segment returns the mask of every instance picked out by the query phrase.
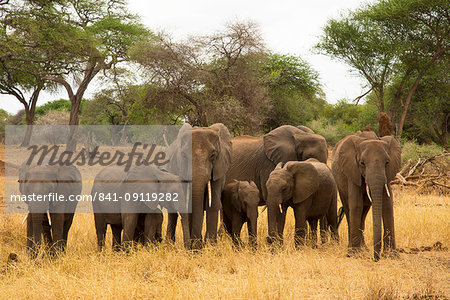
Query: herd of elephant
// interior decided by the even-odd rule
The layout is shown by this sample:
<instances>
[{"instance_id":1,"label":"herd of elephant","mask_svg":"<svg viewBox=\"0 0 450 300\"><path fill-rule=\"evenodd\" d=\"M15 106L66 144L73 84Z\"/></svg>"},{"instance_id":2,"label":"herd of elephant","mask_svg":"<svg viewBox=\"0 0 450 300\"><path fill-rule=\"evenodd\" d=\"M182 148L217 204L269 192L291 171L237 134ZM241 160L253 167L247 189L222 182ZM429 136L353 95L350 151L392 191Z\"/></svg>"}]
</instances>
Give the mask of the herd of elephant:
<instances>
[{"instance_id":1,"label":"herd of elephant","mask_svg":"<svg viewBox=\"0 0 450 300\"><path fill-rule=\"evenodd\" d=\"M283 125L260 137L242 136L232 138L227 128L222 124L218 123L208 127L192 127L185 125L181 128L176 139L168 148L169 162L166 170L161 170L153 166L134 167L127 172L116 166L105 167L95 178L92 193L111 189L111 185L106 186L103 182L137 178L165 180L183 177L179 172L192 173L191 213L169 213L166 237L168 241L175 241L175 231L178 217L181 217L184 245L187 249L199 249L207 242L215 242L217 238L219 214L224 228L236 244L241 244L240 234L243 224L247 223L250 245L256 248L258 206L267 206L268 224L267 243L282 242L287 208L293 207L295 222L295 246L303 245L309 237L313 243L317 243L317 227L319 222L322 242L328 240L328 231L333 239L338 240L337 194L339 193L348 225L348 254L354 255L367 247L364 240L365 219L369 210L373 206L373 231L374 259L378 260L381 255L396 255L393 208L393 197L390 185L400 167L401 150L396 140L388 135L380 139L373 131L359 132L343 139L333 148L331 169L327 166L328 150L326 140L305 126ZM120 205L114 213L102 213L100 205L93 202L95 224L99 249L104 247L107 224L112 228L114 249L121 249L128 244L140 241L145 243L162 241L162 212L149 214L122 212ZM65 207L51 210L58 213L29 213L27 220L28 251L35 257L43 239L58 251L64 250L75 210L72 203ZM68 182L60 193L81 194L81 175L75 166L40 166L21 168L19 176L21 194L58 192L58 182ZM43 177L56 179L40 186L27 184L35 178ZM187 164L183 150L189 142L192 147L192 164ZM127 184L127 190L145 189L145 185ZM202 238L202 231L205 211L206 215L206 235Z\"/></svg>"}]
</instances>

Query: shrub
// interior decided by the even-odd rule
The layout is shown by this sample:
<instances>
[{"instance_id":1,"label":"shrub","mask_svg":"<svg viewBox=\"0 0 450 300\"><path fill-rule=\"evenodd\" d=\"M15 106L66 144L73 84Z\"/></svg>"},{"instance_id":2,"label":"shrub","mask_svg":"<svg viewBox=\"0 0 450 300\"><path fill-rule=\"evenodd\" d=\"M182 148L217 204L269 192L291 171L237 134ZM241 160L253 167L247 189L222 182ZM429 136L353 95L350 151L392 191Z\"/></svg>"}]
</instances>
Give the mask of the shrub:
<instances>
[{"instance_id":1,"label":"shrub","mask_svg":"<svg viewBox=\"0 0 450 300\"><path fill-rule=\"evenodd\" d=\"M408 141L403 140L401 143L402 145L402 165L410 159L414 162L417 162L420 157L426 158L443 153L444 151L443 147L433 143L429 144L423 144L421 145L415 142L414 140Z\"/></svg>"},{"instance_id":2,"label":"shrub","mask_svg":"<svg viewBox=\"0 0 450 300\"><path fill-rule=\"evenodd\" d=\"M333 146L343 138L348 135L354 134L355 132L350 126L339 120L334 124L324 118L318 118L317 120L313 120L307 123L307 126L312 129L315 133L323 136L326 140L328 144Z\"/></svg>"}]
</instances>

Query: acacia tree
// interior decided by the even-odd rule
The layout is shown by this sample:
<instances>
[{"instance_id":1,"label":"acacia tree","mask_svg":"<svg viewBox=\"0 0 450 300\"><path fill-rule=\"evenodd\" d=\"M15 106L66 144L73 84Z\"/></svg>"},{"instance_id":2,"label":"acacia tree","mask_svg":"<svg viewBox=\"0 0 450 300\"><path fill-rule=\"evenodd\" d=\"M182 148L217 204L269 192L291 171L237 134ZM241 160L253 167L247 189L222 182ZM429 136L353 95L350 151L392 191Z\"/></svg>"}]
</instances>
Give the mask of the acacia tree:
<instances>
[{"instance_id":1,"label":"acacia tree","mask_svg":"<svg viewBox=\"0 0 450 300\"><path fill-rule=\"evenodd\" d=\"M289 124L305 124L318 116L319 111L322 111L326 103L323 99L323 93L319 79L319 74L306 62L299 57L289 55L271 54L262 62L261 69L262 83L268 87L268 91L272 106L265 121L265 131L269 131L282 125Z\"/></svg>"},{"instance_id":2,"label":"acacia tree","mask_svg":"<svg viewBox=\"0 0 450 300\"><path fill-rule=\"evenodd\" d=\"M126 8L126 1L114 0L93 1L89 0L41 1L24 0L19 3L7 4L1 7L10 15L10 19L15 19L17 15L22 15L20 22L10 22L8 32L19 33L20 37L25 34L28 38L16 41L23 47L31 47L40 53L39 58L30 58L14 51L8 51L9 57L17 61L50 64L52 68L45 68L41 71L32 73L47 81L51 81L63 86L67 92L71 105L69 125L79 125L78 114L82 98L89 85L99 72L107 70L117 63L128 60L128 50L136 41L144 38L147 34L147 30L137 21L137 17L129 13ZM73 150L76 145L72 132L68 142L68 148ZM31 72L29 70L21 69L21 71Z\"/></svg>"},{"instance_id":3,"label":"acacia tree","mask_svg":"<svg viewBox=\"0 0 450 300\"><path fill-rule=\"evenodd\" d=\"M328 21L323 34L320 38L320 42L316 45L316 49L321 53L325 54L342 61L350 66L363 78L367 81L369 87L368 91L356 98L356 104L365 96L371 92L376 94L380 113L385 111L384 91L390 80L392 75L392 68L396 58L396 46L382 27L359 14L350 12L348 16Z\"/></svg>"},{"instance_id":4,"label":"acacia tree","mask_svg":"<svg viewBox=\"0 0 450 300\"><path fill-rule=\"evenodd\" d=\"M406 96L402 99L401 95L397 98L401 101L402 111L398 128L397 135L401 137L409 105L414 93L418 87L421 81L430 69L437 63L448 56L448 51L450 47L450 2L443 0L432 0L428 1L416 0L384 0L369 7L363 14L372 20L390 34L397 44L400 45L400 49L397 53L401 66L399 72L403 78L399 88L401 90L409 78L413 79L407 90Z\"/></svg>"},{"instance_id":5,"label":"acacia tree","mask_svg":"<svg viewBox=\"0 0 450 300\"><path fill-rule=\"evenodd\" d=\"M337 57L359 71L367 80L378 97L380 111L384 111L384 90L387 85L392 83L392 78L400 78L394 97L394 101L391 116L395 120L399 103L402 108L399 124L397 126L397 135L401 137L409 105L413 95L422 79L431 67L437 63L448 53L450 31L449 2L444 0L433 0L429 1L415 0L381 0L374 4L363 8L351 14L349 18L345 18L338 21L332 19L325 28L324 34L318 48L326 54ZM377 80L373 80L371 74L374 67L377 71ZM406 93L402 93L406 87Z\"/></svg>"},{"instance_id":6,"label":"acacia tree","mask_svg":"<svg viewBox=\"0 0 450 300\"><path fill-rule=\"evenodd\" d=\"M262 59L267 55L259 30L254 23L234 23L227 25L223 31L219 31L211 35L191 38L183 42L175 42L165 35L161 34L152 38L137 46L133 52L133 58L144 67L149 77L149 84L159 88L156 94L149 98L154 104L161 105L173 111L178 110L192 125L205 126L218 121L225 123L231 131L237 132L242 130L252 132L259 130L263 122L264 114L268 109L269 101L266 87L260 83L259 68Z\"/></svg>"}]
</instances>

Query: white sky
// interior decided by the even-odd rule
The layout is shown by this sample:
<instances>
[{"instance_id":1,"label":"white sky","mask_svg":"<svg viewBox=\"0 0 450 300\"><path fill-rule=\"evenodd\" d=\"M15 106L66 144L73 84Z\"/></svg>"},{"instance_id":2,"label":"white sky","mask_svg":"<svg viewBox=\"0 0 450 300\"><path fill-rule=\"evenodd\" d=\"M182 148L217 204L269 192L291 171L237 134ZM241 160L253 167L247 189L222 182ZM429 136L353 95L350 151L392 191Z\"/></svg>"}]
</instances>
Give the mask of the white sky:
<instances>
[{"instance_id":1,"label":"white sky","mask_svg":"<svg viewBox=\"0 0 450 300\"><path fill-rule=\"evenodd\" d=\"M223 29L227 22L252 20L258 24L268 49L278 53L285 54L298 55L311 64L313 68L319 72L328 103L333 103L342 98L354 99L364 92L364 81L355 75L349 72L349 67L326 56L314 54L312 48L317 43L323 27L328 19L337 17L348 10L352 10L364 4L367 1L355 0L313 0L309 1L293 0L231 0L223 1L201 0L166 0L162 1L130 0L129 5L131 11L140 15L144 24L154 31L164 30L176 39L184 39L190 35L207 34ZM13 97L0 94L0 107L11 113L15 113L23 107L21 103ZM42 92L37 105L60 98L68 98L66 92L62 88L56 93L51 94ZM90 98L98 85L92 84L85 94L84 98Z\"/></svg>"}]
</instances>

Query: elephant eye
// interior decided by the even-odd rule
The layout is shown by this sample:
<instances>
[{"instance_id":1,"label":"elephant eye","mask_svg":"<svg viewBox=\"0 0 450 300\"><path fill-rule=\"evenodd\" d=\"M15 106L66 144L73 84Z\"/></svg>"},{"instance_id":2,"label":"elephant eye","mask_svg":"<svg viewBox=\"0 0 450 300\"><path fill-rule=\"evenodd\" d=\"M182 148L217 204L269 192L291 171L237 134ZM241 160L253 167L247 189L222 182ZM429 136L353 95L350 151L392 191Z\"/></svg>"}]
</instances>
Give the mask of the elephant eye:
<instances>
[{"instance_id":1,"label":"elephant eye","mask_svg":"<svg viewBox=\"0 0 450 300\"><path fill-rule=\"evenodd\" d=\"M215 151L211 153L209 157L210 162L211 161L214 161L216 159L217 155L217 154Z\"/></svg>"},{"instance_id":2,"label":"elephant eye","mask_svg":"<svg viewBox=\"0 0 450 300\"><path fill-rule=\"evenodd\" d=\"M360 161L360 165L362 166L366 166L365 165L364 161Z\"/></svg>"},{"instance_id":3,"label":"elephant eye","mask_svg":"<svg viewBox=\"0 0 450 300\"><path fill-rule=\"evenodd\" d=\"M386 165L388 165L390 162L391 161L386 161Z\"/></svg>"}]
</instances>

